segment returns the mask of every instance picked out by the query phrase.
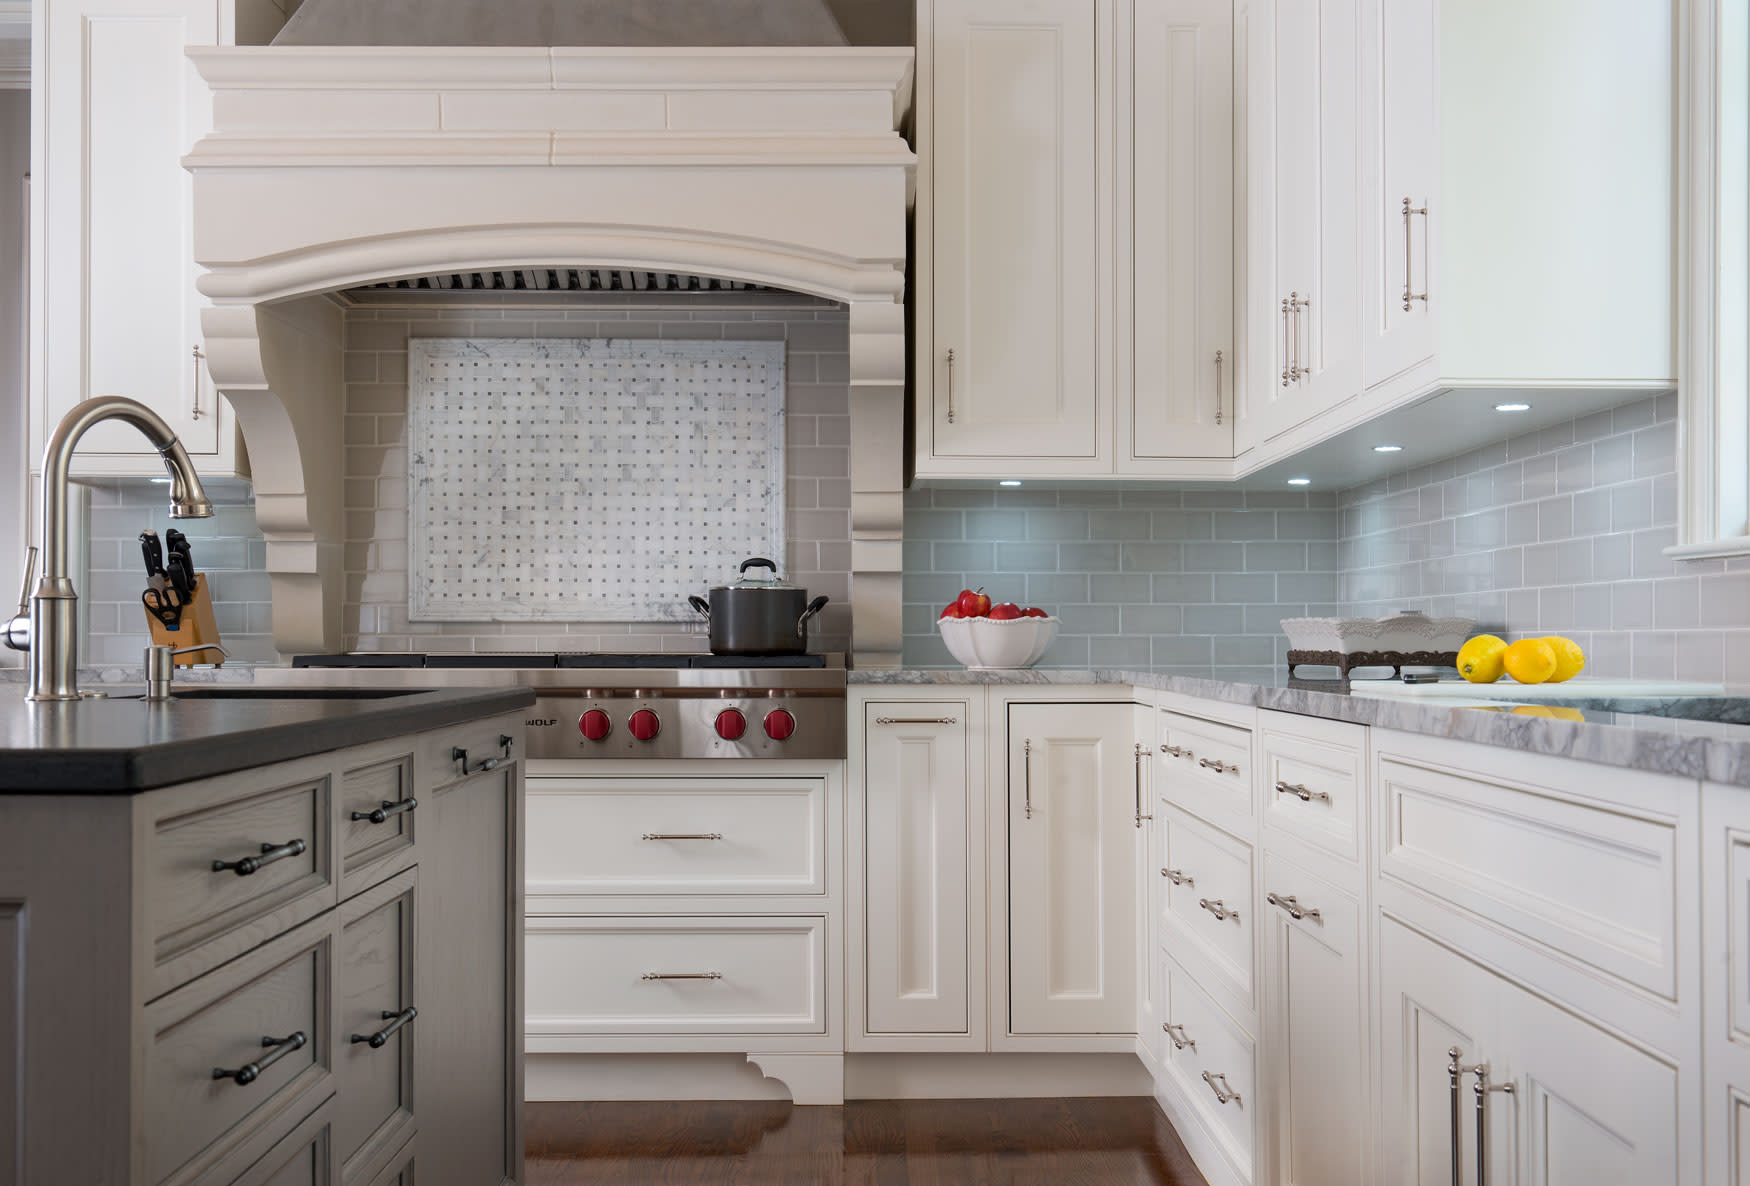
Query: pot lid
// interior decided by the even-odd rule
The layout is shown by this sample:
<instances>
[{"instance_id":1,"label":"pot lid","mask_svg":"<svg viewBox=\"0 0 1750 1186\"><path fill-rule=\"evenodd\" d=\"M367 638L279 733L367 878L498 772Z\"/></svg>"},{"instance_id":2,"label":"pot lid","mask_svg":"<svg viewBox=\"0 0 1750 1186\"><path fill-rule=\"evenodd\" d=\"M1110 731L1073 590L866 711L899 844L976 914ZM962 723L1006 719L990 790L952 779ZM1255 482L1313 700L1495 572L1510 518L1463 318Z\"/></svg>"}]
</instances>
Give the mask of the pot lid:
<instances>
[{"instance_id":1,"label":"pot lid","mask_svg":"<svg viewBox=\"0 0 1750 1186\"><path fill-rule=\"evenodd\" d=\"M801 587L779 579L777 565L769 559L755 556L741 563L739 579L726 585L713 586L713 591L720 589L753 589L803 591Z\"/></svg>"}]
</instances>

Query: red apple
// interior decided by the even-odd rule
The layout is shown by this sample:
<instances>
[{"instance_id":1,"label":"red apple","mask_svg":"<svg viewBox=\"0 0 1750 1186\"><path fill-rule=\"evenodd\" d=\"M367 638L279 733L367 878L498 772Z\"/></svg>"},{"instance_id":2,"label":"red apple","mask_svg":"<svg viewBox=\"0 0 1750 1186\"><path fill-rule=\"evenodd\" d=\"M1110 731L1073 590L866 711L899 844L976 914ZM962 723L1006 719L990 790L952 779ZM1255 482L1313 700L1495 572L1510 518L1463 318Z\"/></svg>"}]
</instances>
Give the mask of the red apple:
<instances>
[{"instance_id":1,"label":"red apple","mask_svg":"<svg viewBox=\"0 0 1750 1186\"><path fill-rule=\"evenodd\" d=\"M958 600L948 603L938 616L938 619L950 618L959 619L965 616L960 610Z\"/></svg>"},{"instance_id":2,"label":"red apple","mask_svg":"<svg viewBox=\"0 0 1750 1186\"><path fill-rule=\"evenodd\" d=\"M1022 611L1022 616L1038 618L1046 618L1050 616L1048 612L1036 606L1031 606Z\"/></svg>"},{"instance_id":3,"label":"red apple","mask_svg":"<svg viewBox=\"0 0 1750 1186\"><path fill-rule=\"evenodd\" d=\"M957 599L957 604L963 617L981 617L989 614L991 607L991 598L983 593L981 586L976 590L963 590Z\"/></svg>"},{"instance_id":4,"label":"red apple","mask_svg":"<svg viewBox=\"0 0 1750 1186\"><path fill-rule=\"evenodd\" d=\"M1006 602L995 605L991 608L988 615L993 620L1014 620L1023 616L1021 608L1014 603Z\"/></svg>"}]
</instances>

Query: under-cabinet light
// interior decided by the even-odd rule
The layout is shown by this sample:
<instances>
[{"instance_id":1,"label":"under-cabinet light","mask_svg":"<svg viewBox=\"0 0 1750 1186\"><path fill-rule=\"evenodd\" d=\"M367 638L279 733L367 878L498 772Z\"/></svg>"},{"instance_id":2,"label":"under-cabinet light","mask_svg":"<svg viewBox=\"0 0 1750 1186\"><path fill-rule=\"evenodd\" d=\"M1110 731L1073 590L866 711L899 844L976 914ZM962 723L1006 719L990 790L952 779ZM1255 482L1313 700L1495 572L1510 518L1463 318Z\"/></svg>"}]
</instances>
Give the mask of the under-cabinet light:
<instances>
[{"instance_id":1,"label":"under-cabinet light","mask_svg":"<svg viewBox=\"0 0 1750 1186\"><path fill-rule=\"evenodd\" d=\"M1523 412L1531 410L1531 405L1527 403L1512 402L1494 405L1497 412L1510 413Z\"/></svg>"},{"instance_id":2,"label":"under-cabinet light","mask_svg":"<svg viewBox=\"0 0 1750 1186\"><path fill-rule=\"evenodd\" d=\"M1311 479L1307 477L1295 477L1287 480L1287 484L1295 486L1303 486L1311 484Z\"/></svg>"}]
</instances>

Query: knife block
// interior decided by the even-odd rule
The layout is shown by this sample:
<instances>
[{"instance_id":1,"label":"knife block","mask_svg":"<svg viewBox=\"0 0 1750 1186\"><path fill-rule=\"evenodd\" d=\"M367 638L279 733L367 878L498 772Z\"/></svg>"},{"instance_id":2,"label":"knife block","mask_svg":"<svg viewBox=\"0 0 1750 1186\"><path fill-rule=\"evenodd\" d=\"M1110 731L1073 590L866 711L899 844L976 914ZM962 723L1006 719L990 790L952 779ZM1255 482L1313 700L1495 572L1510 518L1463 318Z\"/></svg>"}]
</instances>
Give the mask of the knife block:
<instances>
[{"instance_id":1,"label":"knife block","mask_svg":"<svg viewBox=\"0 0 1750 1186\"><path fill-rule=\"evenodd\" d=\"M195 579L192 595L184 605L180 622L175 630L166 627L142 607L148 622L152 644L166 645L178 650L196 646L219 646L222 641L216 624L206 574L198 574ZM206 652L194 652L174 657L174 664L179 667L189 667L206 662L221 667L226 656L215 650Z\"/></svg>"}]
</instances>

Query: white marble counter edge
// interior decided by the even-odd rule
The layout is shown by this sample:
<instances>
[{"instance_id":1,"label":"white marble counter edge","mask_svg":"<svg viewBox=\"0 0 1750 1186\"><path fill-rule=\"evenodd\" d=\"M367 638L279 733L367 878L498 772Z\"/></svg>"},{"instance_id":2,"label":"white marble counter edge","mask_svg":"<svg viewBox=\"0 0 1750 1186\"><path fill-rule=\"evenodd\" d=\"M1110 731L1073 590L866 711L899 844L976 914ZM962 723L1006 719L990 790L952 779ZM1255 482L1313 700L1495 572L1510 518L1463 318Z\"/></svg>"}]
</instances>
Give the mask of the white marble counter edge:
<instances>
[{"instance_id":1,"label":"white marble counter edge","mask_svg":"<svg viewBox=\"0 0 1750 1186\"><path fill-rule=\"evenodd\" d=\"M949 686L962 685L1121 685L1431 736L1435 736L1682 777L1750 787L1750 741L1697 735L1708 729L1743 728L1703 722L1671 722L1672 731L1632 725L1566 721L1323 691L1118 669L1085 670L1045 669L976 671L960 669L905 669L897 670L853 670L847 674L851 685ZM1676 731L1687 727L1695 731L1688 736Z\"/></svg>"}]
</instances>

